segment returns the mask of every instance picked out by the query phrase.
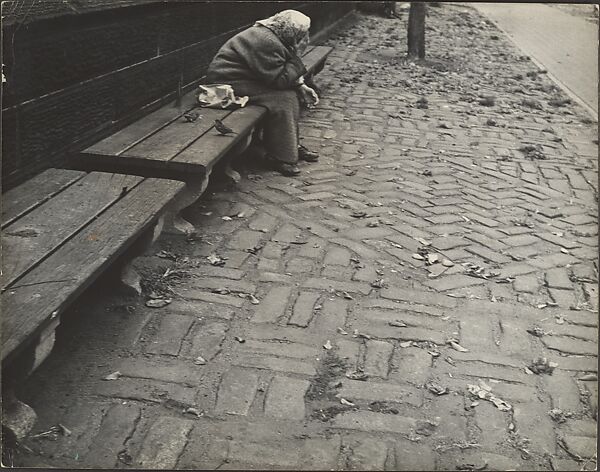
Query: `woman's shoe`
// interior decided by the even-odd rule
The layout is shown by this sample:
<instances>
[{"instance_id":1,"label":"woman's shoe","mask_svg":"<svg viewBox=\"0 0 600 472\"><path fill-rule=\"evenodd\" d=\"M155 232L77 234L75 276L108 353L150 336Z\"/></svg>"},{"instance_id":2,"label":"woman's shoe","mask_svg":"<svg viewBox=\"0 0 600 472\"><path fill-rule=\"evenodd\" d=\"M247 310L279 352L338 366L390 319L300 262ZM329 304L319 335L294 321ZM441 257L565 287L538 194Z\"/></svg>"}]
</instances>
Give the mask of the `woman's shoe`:
<instances>
[{"instance_id":1,"label":"woman's shoe","mask_svg":"<svg viewBox=\"0 0 600 472\"><path fill-rule=\"evenodd\" d=\"M298 148L298 156L299 160L302 160L308 162L317 162L319 158L319 155L315 152L310 151L305 147L303 145L299 145Z\"/></svg>"},{"instance_id":2,"label":"woman's shoe","mask_svg":"<svg viewBox=\"0 0 600 472\"><path fill-rule=\"evenodd\" d=\"M274 170L285 176L298 176L301 172L297 165L293 164L286 163L279 161L274 161L273 164Z\"/></svg>"},{"instance_id":3,"label":"woman's shoe","mask_svg":"<svg viewBox=\"0 0 600 472\"><path fill-rule=\"evenodd\" d=\"M265 155L265 161L269 167L283 175L288 176L294 176L299 175L301 171L296 164L291 164L277 159L269 155Z\"/></svg>"}]
</instances>

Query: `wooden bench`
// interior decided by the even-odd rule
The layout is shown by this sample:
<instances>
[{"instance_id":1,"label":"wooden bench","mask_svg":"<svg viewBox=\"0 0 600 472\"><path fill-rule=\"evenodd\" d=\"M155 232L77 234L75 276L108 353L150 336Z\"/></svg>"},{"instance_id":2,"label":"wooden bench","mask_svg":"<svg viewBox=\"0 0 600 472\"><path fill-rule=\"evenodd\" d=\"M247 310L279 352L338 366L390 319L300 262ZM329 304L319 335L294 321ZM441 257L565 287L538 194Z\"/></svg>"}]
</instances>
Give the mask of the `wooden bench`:
<instances>
[{"instance_id":1,"label":"wooden bench","mask_svg":"<svg viewBox=\"0 0 600 472\"><path fill-rule=\"evenodd\" d=\"M11 381L20 380L39 365L52 349L61 315L83 290L87 287L127 249L135 242L147 240L145 247L155 240L160 231L161 217L185 186L184 182L110 173L49 169L3 195L2 216L2 239L3 267L1 278L2 319L1 323L2 365L7 366L19 358L18 378ZM10 420L10 411L6 410L3 424ZM127 274L131 269L126 265L124 270Z\"/></svg>"},{"instance_id":2,"label":"wooden bench","mask_svg":"<svg viewBox=\"0 0 600 472\"><path fill-rule=\"evenodd\" d=\"M266 112L265 108L252 105L235 110L201 109L201 118L194 122L186 120L184 115L197 107L196 90L192 90L179 99L164 106L108 137L85 149L76 156L74 167L91 170L126 173L148 177L158 177L183 180L187 183L186 192L177 206L179 211L198 199L205 189L214 166L225 158L226 174L236 180L240 177L229 166L230 159L244 151L250 143L254 131ZM311 77L321 71L332 48L317 46L308 49L302 58ZM168 226L188 234L194 231L193 226L181 218L177 210ZM235 135L222 136L214 128L214 119L219 119L236 131Z\"/></svg>"},{"instance_id":3,"label":"wooden bench","mask_svg":"<svg viewBox=\"0 0 600 472\"><path fill-rule=\"evenodd\" d=\"M3 269L0 279L2 306L2 364L4 368L18 358L18 377L22 379L45 359L52 349L61 315L86 288L122 254L136 242L140 252L156 240L168 215L174 215L197 199L205 189L213 166L225 157L239 154L248 146L253 131L267 111L263 107L249 106L235 111L202 109L203 118L192 123L183 120L183 115L197 106L195 89L173 103L168 104L86 149L77 156L82 170L49 169L3 195L2 215ZM4 405L3 424L19 439L34 425L36 415L31 408L17 400L14 394L14 378L3 381ZM310 75L314 75L322 69L331 48L313 46L303 57ZM233 136L221 136L214 131L213 124L216 117L238 132ZM129 263L122 269L122 280L139 290L139 281ZM170 216L171 224L182 231L190 233L189 224L177 216Z\"/></svg>"}]
</instances>

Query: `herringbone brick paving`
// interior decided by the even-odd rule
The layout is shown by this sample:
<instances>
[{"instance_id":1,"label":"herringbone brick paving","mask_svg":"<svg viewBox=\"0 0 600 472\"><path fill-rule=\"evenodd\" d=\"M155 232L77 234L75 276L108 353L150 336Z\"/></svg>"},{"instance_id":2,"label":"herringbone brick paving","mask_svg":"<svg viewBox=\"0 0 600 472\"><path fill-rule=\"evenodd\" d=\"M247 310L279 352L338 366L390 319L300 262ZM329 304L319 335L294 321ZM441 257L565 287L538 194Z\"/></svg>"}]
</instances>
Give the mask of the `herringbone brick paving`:
<instances>
[{"instance_id":1,"label":"herringbone brick paving","mask_svg":"<svg viewBox=\"0 0 600 472\"><path fill-rule=\"evenodd\" d=\"M23 395L40 413L39 430L60 422L72 432L56 441L29 439L17 458L22 464L79 467L453 470L459 467L528 470L578 470L595 465L597 398L597 127L572 103L556 108L548 102L562 96L559 90L486 21L469 8L446 4L429 10L427 63L404 62L405 21L363 16L327 41L335 48L318 82L322 89L321 103L301 120L303 143L321 153L319 164L302 165L303 175L293 180L249 167L237 187L216 187L187 213L202 236L191 242L165 235L153 252L139 262L146 275L146 296L168 295L173 302L160 309L114 296L77 307L89 316L74 329L76 336L61 347L30 380ZM540 356L558 364L553 373L533 373L531 363ZM210 255L225 259L223 267L209 263ZM115 370L122 375L116 380L101 380ZM469 384L480 388L481 396L469 392ZM488 96L494 107L479 103Z\"/></svg>"}]
</instances>

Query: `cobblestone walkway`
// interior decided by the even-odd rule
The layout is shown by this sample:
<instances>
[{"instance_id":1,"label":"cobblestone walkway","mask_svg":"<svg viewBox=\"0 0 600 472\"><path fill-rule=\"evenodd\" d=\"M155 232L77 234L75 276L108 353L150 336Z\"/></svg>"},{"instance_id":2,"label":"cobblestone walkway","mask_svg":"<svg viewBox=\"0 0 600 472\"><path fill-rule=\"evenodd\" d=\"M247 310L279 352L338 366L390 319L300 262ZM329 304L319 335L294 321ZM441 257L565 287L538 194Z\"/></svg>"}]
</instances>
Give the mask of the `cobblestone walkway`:
<instances>
[{"instance_id":1,"label":"cobblestone walkway","mask_svg":"<svg viewBox=\"0 0 600 472\"><path fill-rule=\"evenodd\" d=\"M525 470L579 470L595 467L597 342L597 127L499 33L479 15L466 7L446 5L430 10L427 63L403 63L406 21L365 16L327 41L336 48L319 79L323 101L301 121L305 145L321 152L320 164L302 165L303 175L293 180L251 167L237 188L217 188L188 212L202 237L190 243L168 235L140 263L146 275L146 290L171 296L173 302L160 309L100 292L79 304L71 335L29 381L22 395L41 415L35 434L59 423L70 429L55 440L30 438L16 456L17 463L58 467L257 468L404 470L506 469ZM550 363L531 365L537 358L546 358ZM115 371L117 380L101 380Z\"/></svg>"}]
</instances>

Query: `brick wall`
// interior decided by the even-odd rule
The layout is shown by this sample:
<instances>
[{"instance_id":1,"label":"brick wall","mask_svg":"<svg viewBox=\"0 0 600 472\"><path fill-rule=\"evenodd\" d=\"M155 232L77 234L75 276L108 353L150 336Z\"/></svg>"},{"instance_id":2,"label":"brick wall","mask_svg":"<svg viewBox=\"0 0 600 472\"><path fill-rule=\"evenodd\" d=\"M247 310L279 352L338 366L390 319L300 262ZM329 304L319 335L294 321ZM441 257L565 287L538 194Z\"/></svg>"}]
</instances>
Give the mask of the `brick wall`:
<instances>
[{"instance_id":1,"label":"brick wall","mask_svg":"<svg viewBox=\"0 0 600 472\"><path fill-rule=\"evenodd\" d=\"M34 3L35 9L9 12L3 26L3 51L4 73L7 79L2 95L2 175L3 191L48 167L65 165L68 153L111 133L137 117L159 100L175 94L178 83L189 84L203 75L209 62L223 42L255 21L287 8L299 9L312 18L313 35L337 20L354 7L351 2L153 2L147 0L99 2L73 1L57 2Z\"/></svg>"}]
</instances>

